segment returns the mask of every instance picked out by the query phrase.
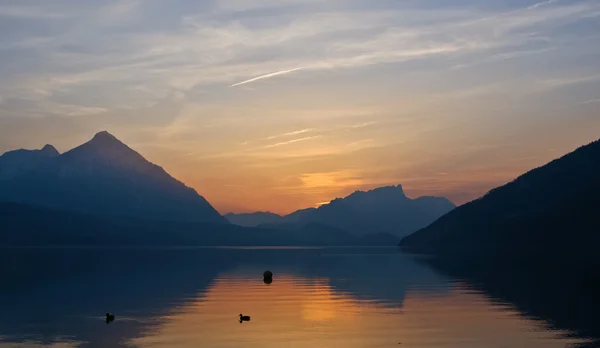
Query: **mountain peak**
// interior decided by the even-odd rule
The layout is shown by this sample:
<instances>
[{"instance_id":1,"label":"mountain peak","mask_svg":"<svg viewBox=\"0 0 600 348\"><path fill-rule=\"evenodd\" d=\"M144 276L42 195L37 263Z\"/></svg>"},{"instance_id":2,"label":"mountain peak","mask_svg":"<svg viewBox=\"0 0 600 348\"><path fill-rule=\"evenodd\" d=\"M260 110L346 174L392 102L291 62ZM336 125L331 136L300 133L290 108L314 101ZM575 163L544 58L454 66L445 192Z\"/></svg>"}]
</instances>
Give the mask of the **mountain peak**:
<instances>
[{"instance_id":1,"label":"mountain peak","mask_svg":"<svg viewBox=\"0 0 600 348\"><path fill-rule=\"evenodd\" d=\"M53 145L47 144L40 150L43 153L48 155L49 156L56 156L60 155L60 154L56 148Z\"/></svg>"},{"instance_id":2,"label":"mountain peak","mask_svg":"<svg viewBox=\"0 0 600 348\"><path fill-rule=\"evenodd\" d=\"M380 187L366 191L361 191L359 190L340 200L351 199L355 199L361 197L367 197L367 196L384 198L381 196L390 197L388 198L396 197L407 198L404 192L401 184L397 184L399 185L393 186L394 185Z\"/></svg>"},{"instance_id":3,"label":"mountain peak","mask_svg":"<svg viewBox=\"0 0 600 348\"><path fill-rule=\"evenodd\" d=\"M408 198L404 193L402 185L391 185L376 188L366 191L356 191L343 198L337 198L326 204L322 205L318 208L310 210L298 216L299 211L285 216L283 224L305 225L314 222L339 228L346 231L358 234L365 234L377 232L384 232L393 234L397 236L404 236L428 225L455 207L453 204L444 198L433 197L412 199ZM292 221L291 216L297 217Z\"/></svg>"},{"instance_id":4,"label":"mountain peak","mask_svg":"<svg viewBox=\"0 0 600 348\"><path fill-rule=\"evenodd\" d=\"M124 168L134 169L139 172L146 172L152 165L138 153L119 140L111 134L106 131L102 131L94 135L92 139L85 143L67 152L61 157L63 161L77 161L94 162L99 161L109 165Z\"/></svg>"},{"instance_id":5,"label":"mountain peak","mask_svg":"<svg viewBox=\"0 0 600 348\"><path fill-rule=\"evenodd\" d=\"M394 185L380 187L372 190L371 191L375 192L379 191L380 192L395 192L396 194L400 194L405 195L401 184L397 184L399 185L393 186Z\"/></svg>"},{"instance_id":6,"label":"mountain peak","mask_svg":"<svg viewBox=\"0 0 600 348\"><path fill-rule=\"evenodd\" d=\"M121 141L107 131L102 131L95 134L91 140L84 144L85 147L95 149L95 151L106 154L113 153L113 154L120 153L137 153Z\"/></svg>"},{"instance_id":7,"label":"mountain peak","mask_svg":"<svg viewBox=\"0 0 600 348\"><path fill-rule=\"evenodd\" d=\"M121 143L117 138L108 132L106 131L101 131L97 133L96 133L92 139L91 141L98 142L111 142L115 141Z\"/></svg>"},{"instance_id":8,"label":"mountain peak","mask_svg":"<svg viewBox=\"0 0 600 348\"><path fill-rule=\"evenodd\" d=\"M77 210L96 215L147 217L155 219L201 221L220 223L227 222L207 201L194 190L171 176L162 168L148 161L140 154L106 131L102 131L94 135L92 139L54 158L47 155L57 150L52 145L46 145L41 151L18 150L0 160L0 201L11 201L65 208L71 210ZM10 183L4 179L11 179Z\"/></svg>"}]
</instances>

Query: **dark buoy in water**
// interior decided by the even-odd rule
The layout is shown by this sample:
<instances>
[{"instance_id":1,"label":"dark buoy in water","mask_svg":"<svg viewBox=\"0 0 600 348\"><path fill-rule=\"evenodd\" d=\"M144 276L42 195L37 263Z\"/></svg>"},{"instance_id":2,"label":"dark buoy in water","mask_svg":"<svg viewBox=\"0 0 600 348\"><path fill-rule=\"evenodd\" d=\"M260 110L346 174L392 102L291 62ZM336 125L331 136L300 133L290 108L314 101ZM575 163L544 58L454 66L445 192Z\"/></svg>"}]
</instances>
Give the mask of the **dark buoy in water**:
<instances>
[{"instance_id":1,"label":"dark buoy in water","mask_svg":"<svg viewBox=\"0 0 600 348\"><path fill-rule=\"evenodd\" d=\"M114 315L107 312L106 315L106 322L107 324L115 320L115 316Z\"/></svg>"},{"instance_id":2,"label":"dark buoy in water","mask_svg":"<svg viewBox=\"0 0 600 348\"><path fill-rule=\"evenodd\" d=\"M244 316L243 314L239 314L239 322L242 323L245 321L250 321L251 319L251 317L249 316Z\"/></svg>"},{"instance_id":3,"label":"dark buoy in water","mask_svg":"<svg viewBox=\"0 0 600 348\"><path fill-rule=\"evenodd\" d=\"M263 273L263 280L265 284L271 284L273 280L273 273L271 271L267 270Z\"/></svg>"}]
</instances>

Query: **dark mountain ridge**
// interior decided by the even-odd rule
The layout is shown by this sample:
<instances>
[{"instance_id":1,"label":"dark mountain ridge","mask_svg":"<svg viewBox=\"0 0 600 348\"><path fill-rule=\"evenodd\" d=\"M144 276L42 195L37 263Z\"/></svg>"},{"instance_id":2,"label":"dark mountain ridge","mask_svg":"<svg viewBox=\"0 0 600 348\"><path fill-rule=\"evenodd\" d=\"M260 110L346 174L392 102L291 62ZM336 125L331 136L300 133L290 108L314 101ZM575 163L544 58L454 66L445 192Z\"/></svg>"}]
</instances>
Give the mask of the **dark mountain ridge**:
<instances>
[{"instance_id":1,"label":"dark mountain ridge","mask_svg":"<svg viewBox=\"0 0 600 348\"><path fill-rule=\"evenodd\" d=\"M256 227L265 224L277 224L283 222L283 217L277 214L269 212L256 212L252 213L237 213L239 214L228 213L223 216L231 223L239 226L248 227Z\"/></svg>"},{"instance_id":2,"label":"dark mountain ridge","mask_svg":"<svg viewBox=\"0 0 600 348\"><path fill-rule=\"evenodd\" d=\"M530 260L536 257L543 261L546 257L556 257L581 261L595 259L600 260L595 250L600 244L600 177L600 141L596 141L541 167L532 170L503 186L493 189L487 194L448 213L429 226L403 239L399 245L412 251L439 254L453 254L465 257L496 259L520 258Z\"/></svg>"},{"instance_id":3,"label":"dark mountain ridge","mask_svg":"<svg viewBox=\"0 0 600 348\"><path fill-rule=\"evenodd\" d=\"M30 171L35 168L43 165L49 163L50 160L60 155L60 153L51 145L47 144L41 150L32 150L20 149L7 152L0 156L0 180L4 180L12 178Z\"/></svg>"},{"instance_id":4,"label":"dark mountain ridge","mask_svg":"<svg viewBox=\"0 0 600 348\"><path fill-rule=\"evenodd\" d=\"M18 203L0 203L0 246L6 247L41 246L134 246L138 247L191 246L340 246L365 245L393 246L399 242L390 236L375 235L366 239L357 237L345 231L324 226L311 225L301 230L282 230L244 227L228 224L213 223L198 221L182 221L154 220L132 217L122 217L102 216Z\"/></svg>"},{"instance_id":5,"label":"dark mountain ridge","mask_svg":"<svg viewBox=\"0 0 600 348\"><path fill-rule=\"evenodd\" d=\"M2 166L3 171L19 172L17 174L0 179L0 200L33 204L78 211L98 215L123 216L132 216L159 219L201 221L216 223L228 223L201 195L172 177L160 167L148 161L138 153L104 130L97 134L89 141L61 155L54 155L43 161L30 161L24 156L19 156L28 164L15 167L9 164ZM53 152L45 147L39 152L46 153Z\"/></svg>"},{"instance_id":6,"label":"dark mountain ridge","mask_svg":"<svg viewBox=\"0 0 600 348\"><path fill-rule=\"evenodd\" d=\"M49 144L40 150L19 150L9 152L0 157L0 223L0 246L47 246L58 245L81 246L162 246L238 245L361 245L363 239L341 229L314 223L291 229L246 228L229 224L207 201L193 190L170 176L164 169L152 163L107 132L98 133L89 141L62 154ZM369 245L394 245L392 237L384 235L377 235L364 239ZM266 214L273 219L278 217L273 214Z\"/></svg>"},{"instance_id":7,"label":"dark mountain ridge","mask_svg":"<svg viewBox=\"0 0 600 348\"><path fill-rule=\"evenodd\" d=\"M409 198L405 195L401 185L380 187L369 191L356 191L344 198L338 198L317 208L302 209L279 218L257 214L252 215L254 226L296 228L300 228L308 224L316 223L342 229L358 235L377 233L386 233L398 236L404 236L425 226L455 207L453 203L442 197L421 197L414 199ZM229 222L235 223L239 215L228 215Z\"/></svg>"}]
</instances>

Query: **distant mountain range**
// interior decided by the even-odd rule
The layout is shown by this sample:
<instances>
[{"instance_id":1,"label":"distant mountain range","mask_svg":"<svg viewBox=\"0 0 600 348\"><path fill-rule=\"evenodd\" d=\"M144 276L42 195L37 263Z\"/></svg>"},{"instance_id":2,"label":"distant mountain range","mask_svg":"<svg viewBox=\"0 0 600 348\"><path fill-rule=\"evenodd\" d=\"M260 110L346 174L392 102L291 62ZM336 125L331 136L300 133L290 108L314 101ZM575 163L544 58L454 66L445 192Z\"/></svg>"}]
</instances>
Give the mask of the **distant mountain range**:
<instances>
[{"instance_id":1,"label":"distant mountain range","mask_svg":"<svg viewBox=\"0 0 600 348\"><path fill-rule=\"evenodd\" d=\"M599 260L597 249L600 244L600 139L573 152L525 174L505 185L492 190L485 196L457 208L430 225L403 239L399 245L409 250L442 255L446 254L476 260L536 259L545 262L550 259L559 259L565 262Z\"/></svg>"},{"instance_id":2,"label":"distant mountain range","mask_svg":"<svg viewBox=\"0 0 600 348\"><path fill-rule=\"evenodd\" d=\"M242 213L238 214L230 213L225 214L224 217L231 223L239 226L248 227L256 227L262 225L278 224L283 222L283 217L277 214L269 212L256 212L252 213Z\"/></svg>"},{"instance_id":3,"label":"distant mountain range","mask_svg":"<svg viewBox=\"0 0 600 348\"><path fill-rule=\"evenodd\" d=\"M0 157L0 245L9 246L86 245L90 246L113 245L320 245L395 245L400 239L385 233L357 236L343 229L315 222L311 222L294 229L252 228L232 225L223 217L198 193L172 177L160 167L151 163L106 131L97 134L89 141L61 155L51 144L39 150L11 150ZM270 223L278 217L273 214L264 214L261 220ZM288 221L294 221L293 215Z\"/></svg>"},{"instance_id":4,"label":"distant mountain range","mask_svg":"<svg viewBox=\"0 0 600 348\"><path fill-rule=\"evenodd\" d=\"M313 223L331 226L360 235L382 232L392 234L396 236L405 236L431 223L441 216L455 208L454 204L444 197L421 197L414 199L408 198L404 193L401 185L376 188L369 191L357 191L344 198L339 198L317 208L311 208L300 210L284 216L266 212L261 212L245 214L228 214L224 216L232 223L242 226L255 226L298 229Z\"/></svg>"},{"instance_id":5,"label":"distant mountain range","mask_svg":"<svg viewBox=\"0 0 600 348\"><path fill-rule=\"evenodd\" d=\"M172 177L160 167L151 163L106 131L97 134L89 141L63 154L59 154L55 148L48 144L42 150L20 150L8 152L0 157L0 201L27 203L100 215L140 217L158 219L208 222L224 224L228 222L201 196L195 191Z\"/></svg>"},{"instance_id":6,"label":"distant mountain range","mask_svg":"<svg viewBox=\"0 0 600 348\"><path fill-rule=\"evenodd\" d=\"M151 220L143 218L103 216L18 203L0 203L0 246L177 246L352 246L395 246L400 239L388 234L376 234L360 237L342 230L315 224L296 231L245 227L235 225L197 221L183 221Z\"/></svg>"}]
</instances>

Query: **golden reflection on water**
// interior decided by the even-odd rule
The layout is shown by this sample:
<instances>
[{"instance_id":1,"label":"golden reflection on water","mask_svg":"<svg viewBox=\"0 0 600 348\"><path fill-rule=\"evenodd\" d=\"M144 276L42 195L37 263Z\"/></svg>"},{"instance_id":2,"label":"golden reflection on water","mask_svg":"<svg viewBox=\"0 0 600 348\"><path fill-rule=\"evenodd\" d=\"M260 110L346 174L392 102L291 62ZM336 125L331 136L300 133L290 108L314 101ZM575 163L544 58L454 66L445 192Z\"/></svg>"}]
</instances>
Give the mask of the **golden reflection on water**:
<instances>
[{"instance_id":1,"label":"golden reflection on water","mask_svg":"<svg viewBox=\"0 0 600 348\"><path fill-rule=\"evenodd\" d=\"M509 306L493 303L481 294L459 286L450 291L438 292L434 289L414 288L407 292L403 303L362 300L349 293L336 291L326 278L306 278L289 274L276 275L273 284L265 285L260 278L251 278L243 272L230 272L217 278L206 291L182 305L176 306L161 325L142 337L131 340L131 344L141 347L307 347L313 348L330 347L406 347L501 348L564 347L579 341L558 337L560 333L547 331L536 321L525 319ZM238 323L239 313L252 316L251 322Z\"/></svg>"}]
</instances>

